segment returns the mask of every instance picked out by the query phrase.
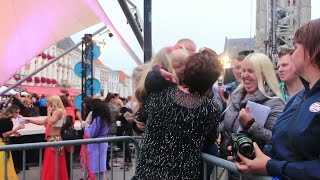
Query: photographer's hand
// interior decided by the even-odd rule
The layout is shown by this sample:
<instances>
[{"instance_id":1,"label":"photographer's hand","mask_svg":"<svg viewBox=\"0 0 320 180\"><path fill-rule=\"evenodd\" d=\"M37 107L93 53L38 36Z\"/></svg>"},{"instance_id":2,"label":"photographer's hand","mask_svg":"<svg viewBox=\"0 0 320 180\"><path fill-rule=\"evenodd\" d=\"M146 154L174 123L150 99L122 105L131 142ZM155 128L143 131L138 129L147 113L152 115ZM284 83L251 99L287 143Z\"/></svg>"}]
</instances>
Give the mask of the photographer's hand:
<instances>
[{"instance_id":1,"label":"photographer's hand","mask_svg":"<svg viewBox=\"0 0 320 180\"><path fill-rule=\"evenodd\" d=\"M223 101L224 103L228 103L227 102L229 98L229 96L227 97L226 98L224 92L225 94L225 90L224 86L219 86L218 89L218 93L220 97Z\"/></svg>"},{"instance_id":2,"label":"photographer's hand","mask_svg":"<svg viewBox=\"0 0 320 180\"><path fill-rule=\"evenodd\" d=\"M267 156L263 153L255 142L253 144L256 158L252 160L249 159L242 155L238 152L238 155L241 160L240 162L235 162L237 169L242 172L246 173L263 175L267 175L267 172L266 167L267 163L271 158Z\"/></svg>"},{"instance_id":3,"label":"photographer's hand","mask_svg":"<svg viewBox=\"0 0 320 180\"><path fill-rule=\"evenodd\" d=\"M235 162L235 161L233 156L229 156L228 155L227 160L234 162ZM228 146L227 149L229 152L232 152L232 146Z\"/></svg>"}]
</instances>

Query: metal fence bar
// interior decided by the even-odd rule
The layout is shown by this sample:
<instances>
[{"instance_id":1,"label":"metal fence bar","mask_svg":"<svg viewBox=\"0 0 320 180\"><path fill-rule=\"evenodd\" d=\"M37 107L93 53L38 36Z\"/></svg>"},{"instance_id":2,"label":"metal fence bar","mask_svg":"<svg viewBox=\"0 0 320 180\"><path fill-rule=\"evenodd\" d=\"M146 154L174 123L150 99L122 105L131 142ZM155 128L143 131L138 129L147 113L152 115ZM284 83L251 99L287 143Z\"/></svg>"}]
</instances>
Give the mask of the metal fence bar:
<instances>
[{"instance_id":1,"label":"metal fence bar","mask_svg":"<svg viewBox=\"0 0 320 180\"><path fill-rule=\"evenodd\" d=\"M111 156L110 154L111 162L111 179L113 179L113 143L111 143Z\"/></svg>"},{"instance_id":2,"label":"metal fence bar","mask_svg":"<svg viewBox=\"0 0 320 180\"><path fill-rule=\"evenodd\" d=\"M236 167L234 163L218 157L210 155L206 153L202 153L201 156L203 161L205 161L210 164L214 164L214 165L222 167L226 169L230 172L230 171L236 173L240 175L240 179L244 176L252 178L256 180L272 180L272 177L270 176L260 176L249 174L244 174L239 172Z\"/></svg>"},{"instance_id":3,"label":"metal fence bar","mask_svg":"<svg viewBox=\"0 0 320 180\"><path fill-rule=\"evenodd\" d=\"M99 145L99 154L100 152L100 143L109 142L112 144L116 142L126 141L134 144L136 156L138 159L139 146L138 142L133 138L129 136L121 136L117 137L109 137L99 138L87 139L71 140L67 141L47 142L28 143L22 144L13 144L2 146L0 146L0 152L5 150L5 153L7 153L14 150L21 150L24 152L23 155L24 160L23 161L23 168L25 168L26 163L25 159L26 155L25 152L26 150L35 149L39 149L39 167L42 167L42 149L49 147L53 148L61 146L70 146L86 144L91 144L98 143ZM56 175L55 179L58 179L59 170L58 167L58 160L59 160L57 156L59 152L57 151L56 150L55 157L55 161L56 159L55 166L56 170L55 175ZM111 157L113 157L113 146L111 149ZM4 168L7 169L7 168L7 164L5 160ZM41 174L42 168L40 168L40 177L41 179ZM7 170L6 170L4 174L6 177L7 175ZM73 159L71 154L71 156L70 161L74 160ZM4 155L8 158L8 153ZM70 174L72 174L72 171L70 171ZM84 170L84 175L86 175L85 172ZM113 163L112 165L111 169L112 167L113 169ZM24 175L24 180L25 178L25 173ZM135 163L137 164L137 160ZM112 177L113 179L113 175L112 173ZM72 161L71 164L72 166ZM99 165L100 167L100 162Z\"/></svg>"},{"instance_id":4,"label":"metal fence bar","mask_svg":"<svg viewBox=\"0 0 320 180\"><path fill-rule=\"evenodd\" d=\"M42 167L42 155L43 149L39 149L39 167ZM41 177L39 179L41 180L42 174L42 168L39 168L40 172L39 171L40 175L39 177Z\"/></svg>"},{"instance_id":5,"label":"metal fence bar","mask_svg":"<svg viewBox=\"0 0 320 180\"><path fill-rule=\"evenodd\" d=\"M83 169L84 173L84 178L86 179L87 178L86 169L87 160L87 156L85 154L84 159L84 165ZM88 148L89 147L86 147L86 151Z\"/></svg>"},{"instance_id":6,"label":"metal fence bar","mask_svg":"<svg viewBox=\"0 0 320 180\"><path fill-rule=\"evenodd\" d=\"M59 161L58 157L59 159L58 154L58 148L55 152L55 180L58 180L58 175L59 171L58 166L58 159Z\"/></svg>"},{"instance_id":7,"label":"metal fence bar","mask_svg":"<svg viewBox=\"0 0 320 180\"><path fill-rule=\"evenodd\" d=\"M9 155L9 151L5 151L4 167L4 179L7 180L8 178L8 173L7 175L8 168L8 164L6 160L8 159Z\"/></svg>"},{"instance_id":8,"label":"metal fence bar","mask_svg":"<svg viewBox=\"0 0 320 180\"><path fill-rule=\"evenodd\" d=\"M123 166L122 164L123 170L123 180L125 180L125 168L126 164L125 159L126 161L125 157L126 159L125 155L126 157L125 150L125 143L124 141L122 145L123 147Z\"/></svg>"},{"instance_id":9,"label":"metal fence bar","mask_svg":"<svg viewBox=\"0 0 320 180\"><path fill-rule=\"evenodd\" d=\"M23 175L23 180L27 179L26 178L25 175L26 177L26 168L25 170L26 162L26 150L23 150L23 160L22 161L23 165L22 169Z\"/></svg>"},{"instance_id":10,"label":"metal fence bar","mask_svg":"<svg viewBox=\"0 0 320 180\"><path fill-rule=\"evenodd\" d=\"M207 180L207 162L205 161L203 161L203 180Z\"/></svg>"},{"instance_id":11,"label":"metal fence bar","mask_svg":"<svg viewBox=\"0 0 320 180\"><path fill-rule=\"evenodd\" d=\"M98 176L98 180L100 180L100 178L101 172L100 174L101 168L100 166L101 158L99 158L99 162L98 167L99 170L97 174ZM101 152L101 148L100 144L101 146L100 142L98 145L98 157L101 157L101 153L100 150Z\"/></svg>"},{"instance_id":12,"label":"metal fence bar","mask_svg":"<svg viewBox=\"0 0 320 180\"><path fill-rule=\"evenodd\" d=\"M13 144L2 146L0 146L0 151L4 151L21 150L36 149L48 147L66 146L75 145L90 144L106 142L110 142L114 143L115 142L128 141L134 144L135 148L138 150L140 150L138 143L135 139L129 136L120 136L116 137L110 137L98 138L86 139L70 140L51 142L41 142L33 143L17 144Z\"/></svg>"},{"instance_id":13,"label":"metal fence bar","mask_svg":"<svg viewBox=\"0 0 320 180\"><path fill-rule=\"evenodd\" d=\"M218 166L214 165L214 179L217 180L218 178L218 168L217 170Z\"/></svg>"},{"instance_id":14,"label":"metal fence bar","mask_svg":"<svg viewBox=\"0 0 320 180\"><path fill-rule=\"evenodd\" d=\"M25 151L31 149L39 149L39 167L43 166L42 165L42 149L47 147L72 146L86 144L102 143L107 142L111 143L111 158L113 158L113 143L119 142L123 142L123 154L124 162L123 166L124 170L124 180L125 178L125 164L126 166L125 157L125 142L129 142L133 143L135 150L135 156L136 160L134 165L137 166L138 160L139 150L140 152L139 143L133 137L127 136L119 136L117 137L109 137L88 139L70 140L66 141L48 142L27 143L23 144L15 144L0 146L0 152L5 150L5 158L8 158L8 152L15 150L23 150L23 169L25 172L25 163L26 165L25 158L26 154ZM217 166L223 167L229 171L234 172L242 176L247 176L254 179L259 180L270 180L273 178L269 176L257 176L249 174L244 174L237 171L235 164L229 161L210 155L206 153L202 153L201 156L204 162L203 167L204 165L204 176L206 179L207 163L215 165L215 175L217 179ZM5 160L4 165L4 179L7 179L7 163ZM56 157L56 162L55 161L56 171L56 178L58 178L57 174L58 174L57 160L58 158ZM111 173L111 179L113 179L113 162L112 160ZM73 160L71 151L71 161ZM40 167L40 175L42 174ZM100 145L99 147L99 154L100 152ZM57 156L58 150L55 155ZM86 175L85 172L84 170L84 175ZM100 162L99 165L100 167Z\"/></svg>"},{"instance_id":15,"label":"metal fence bar","mask_svg":"<svg viewBox=\"0 0 320 180\"><path fill-rule=\"evenodd\" d=\"M72 180L73 178L73 155L74 147L72 147L74 146L70 147L70 163L69 161L70 165L70 168L69 166L70 170L70 172L69 170L70 174L70 178L68 178Z\"/></svg>"}]
</instances>

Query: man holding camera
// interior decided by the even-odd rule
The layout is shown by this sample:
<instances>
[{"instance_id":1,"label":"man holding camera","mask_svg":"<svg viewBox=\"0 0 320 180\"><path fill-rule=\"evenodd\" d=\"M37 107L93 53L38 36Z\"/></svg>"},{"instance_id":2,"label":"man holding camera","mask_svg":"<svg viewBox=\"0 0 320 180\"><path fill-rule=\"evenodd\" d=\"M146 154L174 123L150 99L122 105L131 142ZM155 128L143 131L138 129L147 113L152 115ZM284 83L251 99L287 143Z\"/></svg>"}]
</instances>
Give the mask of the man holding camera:
<instances>
[{"instance_id":1,"label":"man holding camera","mask_svg":"<svg viewBox=\"0 0 320 180\"><path fill-rule=\"evenodd\" d=\"M226 83L223 87L222 85L218 87L218 93L220 97L224 104L226 104L229 99L229 95L237 88L241 81L241 63L244 59L246 56L244 55L240 55L232 61L232 71L235 78L235 81L227 84Z\"/></svg>"}]
</instances>

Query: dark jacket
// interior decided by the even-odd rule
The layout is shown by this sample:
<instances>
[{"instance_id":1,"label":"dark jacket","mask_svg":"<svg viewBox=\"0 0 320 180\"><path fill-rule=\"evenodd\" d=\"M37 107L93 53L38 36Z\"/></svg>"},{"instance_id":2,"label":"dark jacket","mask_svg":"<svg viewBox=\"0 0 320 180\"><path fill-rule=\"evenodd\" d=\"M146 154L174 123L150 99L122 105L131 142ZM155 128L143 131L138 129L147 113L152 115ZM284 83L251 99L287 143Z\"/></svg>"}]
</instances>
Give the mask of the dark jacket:
<instances>
[{"instance_id":1,"label":"dark jacket","mask_svg":"<svg viewBox=\"0 0 320 180\"><path fill-rule=\"evenodd\" d=\"M17 105L22 112L26 107L21 101L22 100L20 100L15 97L13 97L12 102L13 105Z\"/></svg>"},{"instance_id":2,"label":"dark jacket","mask_svg":"<svg viewBox=\"0 0 320 180\"><path fill-rule=\"evenodd\" d=\"M293 97L291 99L287 104L283 113L279 118L274 126L273 131L272 143L269 144L264 150L265 153L272 158L267 164L267 171L269 175L280 177L282 179L320 179L320 146L319 142L320 138L320 81L319 79L312 89L309 89L309 85L304 81L305 90L303 90Z\"/></svg>"}]
</instances>

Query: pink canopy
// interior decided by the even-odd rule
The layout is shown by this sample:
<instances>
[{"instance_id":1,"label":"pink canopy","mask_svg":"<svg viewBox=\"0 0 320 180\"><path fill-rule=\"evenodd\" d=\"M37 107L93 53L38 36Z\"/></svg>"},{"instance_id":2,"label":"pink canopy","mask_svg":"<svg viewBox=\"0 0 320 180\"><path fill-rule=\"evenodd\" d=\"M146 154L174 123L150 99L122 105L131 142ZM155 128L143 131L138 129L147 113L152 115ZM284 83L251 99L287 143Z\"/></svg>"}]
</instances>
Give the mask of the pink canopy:
<instances>
[{"instance_id":1,"label":"pink canopy","mask_svg":"<svg viewBox=\"0 0 320 180\"><path fill-rule=\"evenodd\" d=\"M66 37L74 33L100 22L99 18L88 5L88 0L53 0L30 0L24 1L18 0L2 1L1 3L0 12L0 22L1 26L0 41L0 70L1 74L0 79L0 85L4 84L18 70L34 57L53 44Z\"/></svg>"},{"instance_id":2,"label":"pink canopy","mask_svg":"<svg viewBox=\"0 0 320 180\"><path fill-rule=\"evenodd\" d=\"M38 55L50 46L60 40L84 29L100 22L103 21L121 42L121 43L130 55L137 61L139 60L132 50L113 26L111 22L101 7L97 0L11 0L1 1L0 12L0 22L1 26L0 41L0 70L1 74L0 79L0 85L2 85L14 75L14 73L27 63L34 57Z\"/></svg>"}]
</instances>

